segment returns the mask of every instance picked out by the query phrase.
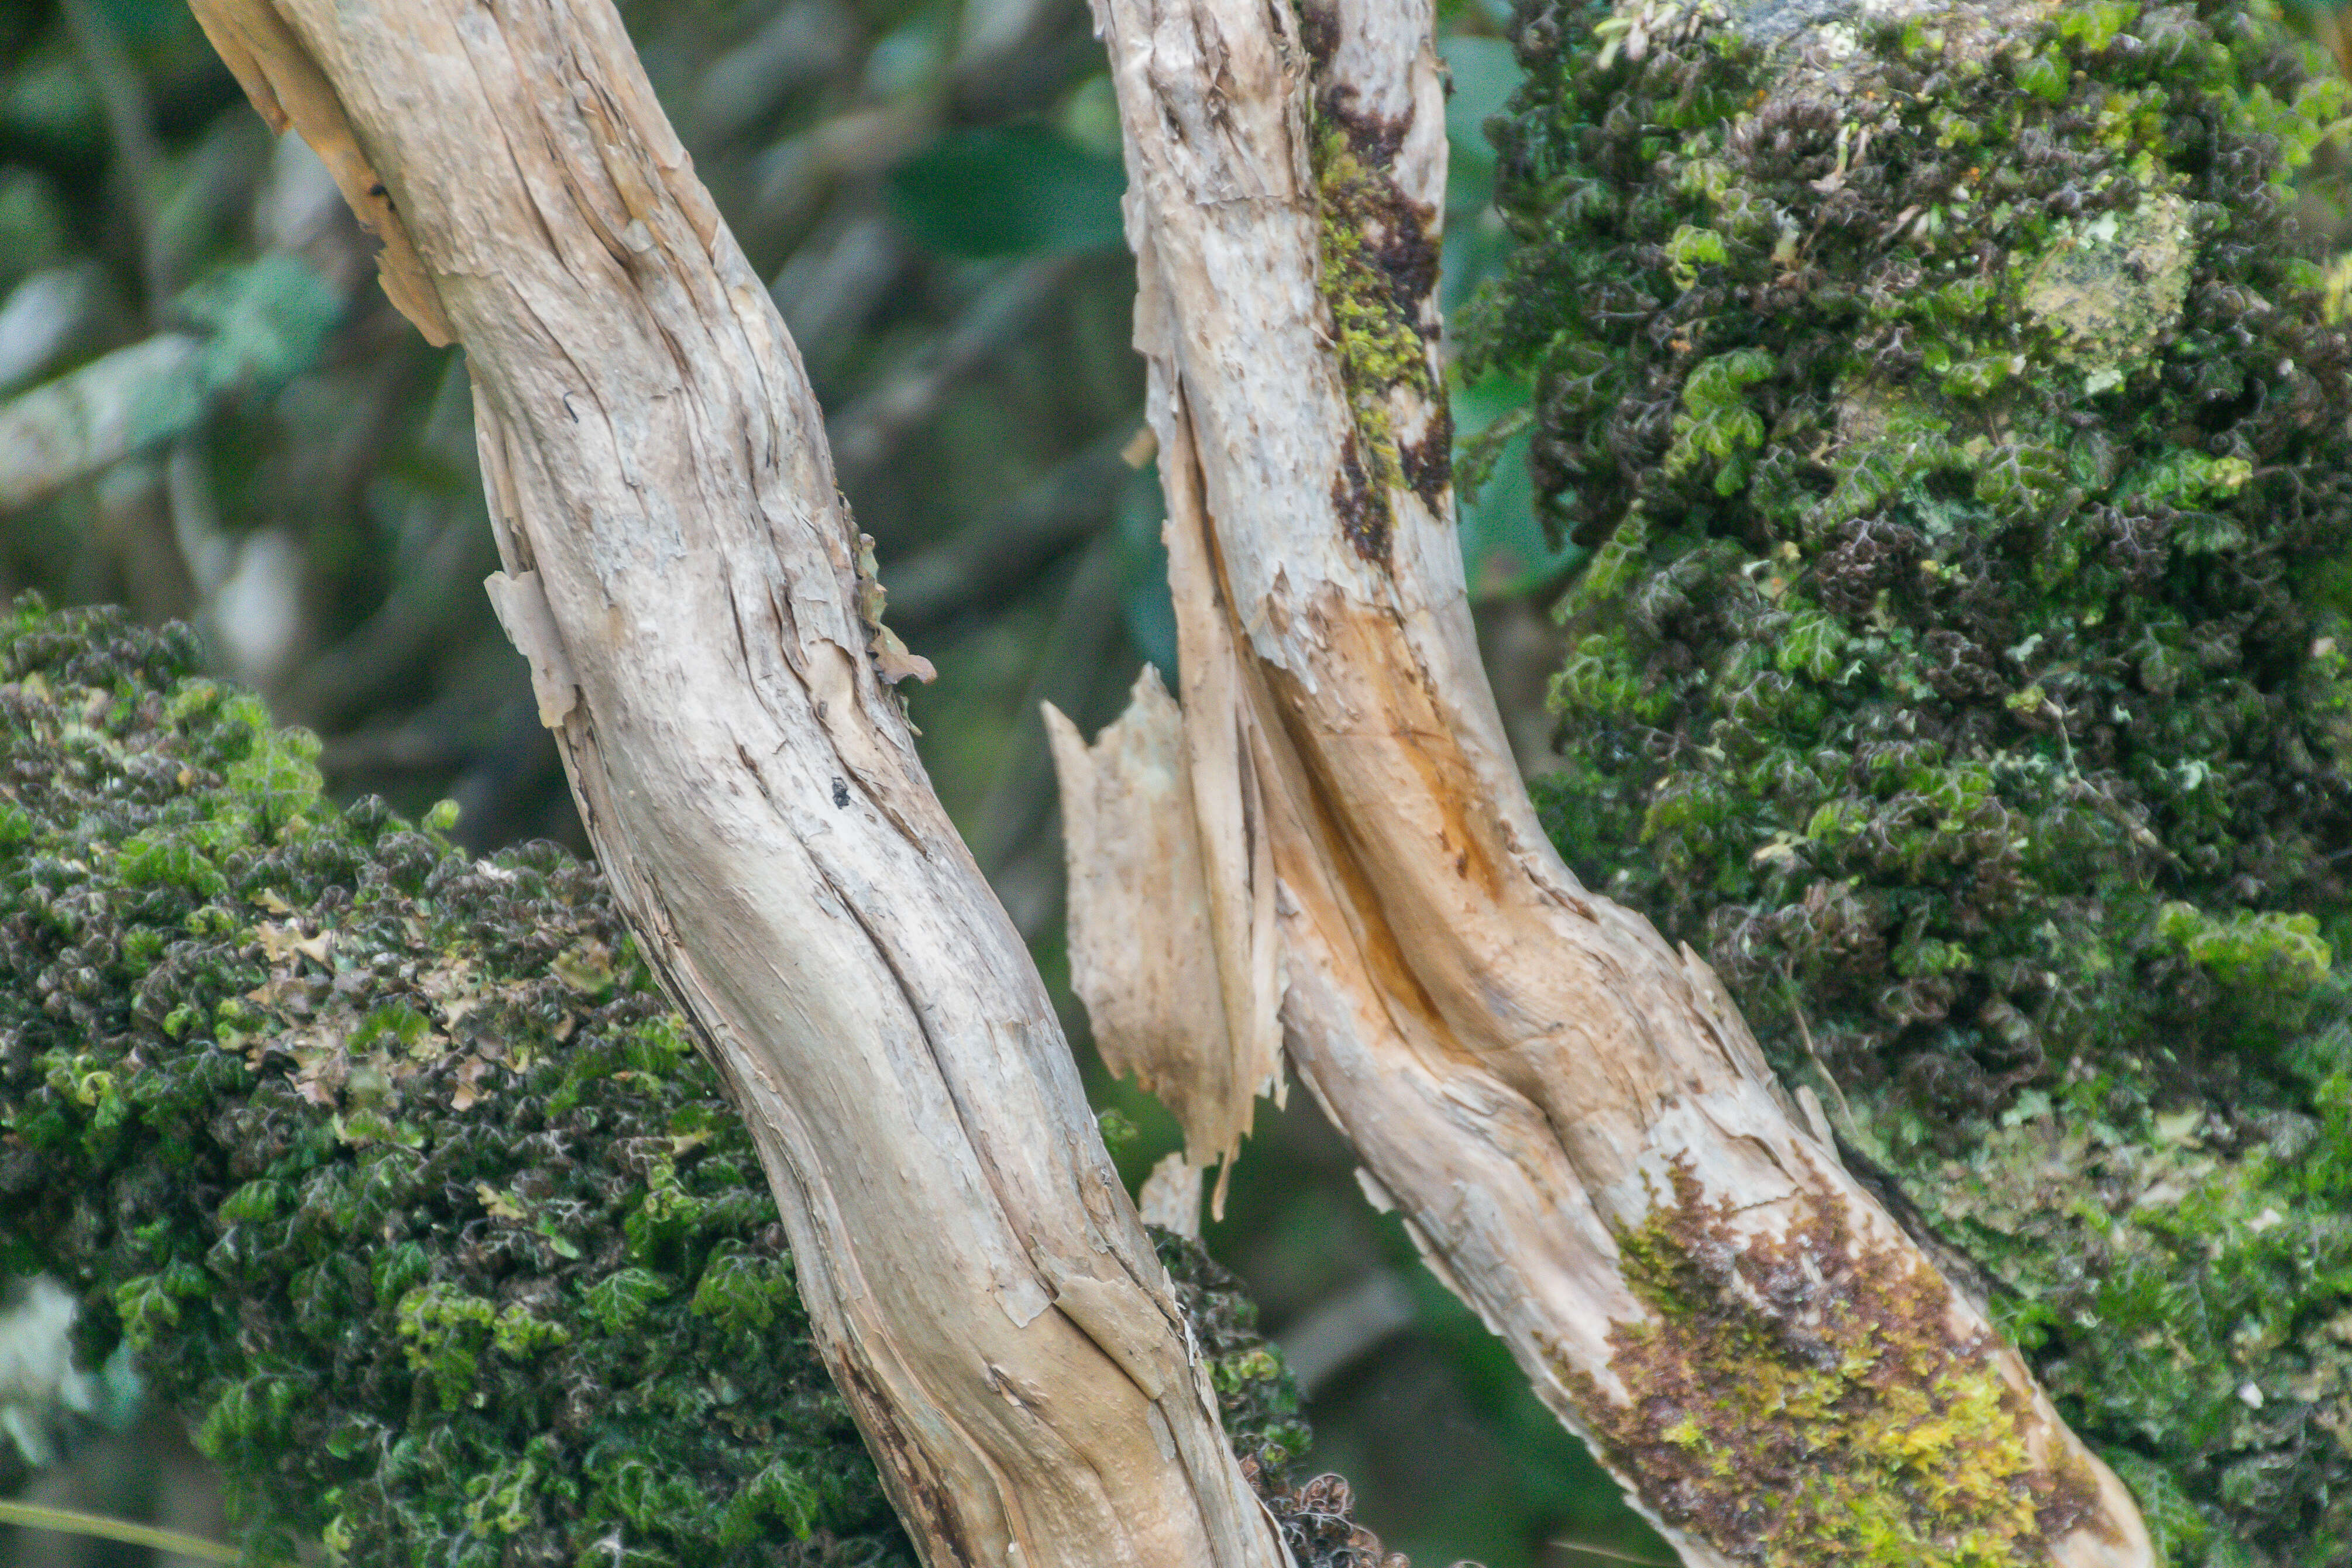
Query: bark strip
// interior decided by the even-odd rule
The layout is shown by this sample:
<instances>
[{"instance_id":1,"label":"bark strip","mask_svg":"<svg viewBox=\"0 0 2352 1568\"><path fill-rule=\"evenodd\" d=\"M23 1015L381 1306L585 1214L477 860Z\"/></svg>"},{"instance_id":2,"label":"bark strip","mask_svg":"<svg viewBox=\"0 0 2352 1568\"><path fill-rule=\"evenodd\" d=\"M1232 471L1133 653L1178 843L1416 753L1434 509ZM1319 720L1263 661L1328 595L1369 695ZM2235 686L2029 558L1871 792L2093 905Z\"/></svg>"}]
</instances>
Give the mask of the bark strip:
<instances>
[{"instance_id":1,"label":"bark strip","mask_svg":"<svg viewBox=\"0 0 2352 1568\"><path fill-rule=\"evenodd\" d=\"M2128 1494L2064 1426L2020 1360L1803 1123L1713 973L1637 916L1582 889L1539 830L1480 666L1454 535L1433 290L1444 174L1443 91L1427 1L1095 0L1121 105L1139 288L1136 342L1148 358L1184 674L1183 719L1229 1012L1273 975L1293 1063L1364 1160L1367 1193L1401 1208L1429 1264L1507 1341L1544 1400L1595 1447L1690 1563L1836 1561L1862 1549L1864 1521L1920 1548L1919 1560L2145 1565L2153 1553ZM1743 1476L1779 1464L1790 1486L1772 1506L1822 1520L1801 1555L1754 1556L1768 1521L1739 1492ZM1073 952L1139 940L1126 930L1073 931ZM1797 1390L1833 1399L1826 1420L1793 1409ZM1742 1390L1769 1384L1792 1399L1743 1407ZM1140 835L1141 826L1097 821L1095 837ZM1279 931L1249 921L1271 902Z\"/></svg>"},{"instance_id":2,"label":"bark strip","mask_svg":"<svg viewBox=\"0 0 2352 1568\"><path fill-rule=\"evenodd\" d=\"M1048 703L1045 718L1063 802L1072 926L1096 931L1150 932L1150 940L1095 942L1073 951L1072 984L1088 1009L1097 1047L1111 1072L1132 1076L1168 1106L1183 1130L1191 1170L1213 1161L1230 1161L1246 1134L1255 1096L1267 1090L1268 1062L1255 1075L1235 1047L1223 1009L1202 1002L1220 994L1209 894L1192 807L1193 787L1181 713L1149 665L1136 682L1127 713L1087 748L1073 722ZM1171 1227L1195 1235L1198 1219Z\"/></svg>"},{"instance_id":3,"label":"bark strip","mask_svg":"<svg viewBox=\"0 0 2352 1568\"><path fill-rule=\"evenodd\" d=\"M1050 1004L1024 948L932 795L874 649L888 647L798 353L671 132L607 0L195 0L197 15L267 118L311 140L362 220L383 239L386 290L428 336L465 345L503 572L495 589L501 618L530 660L542 717L556 729L587 828L639 941L749 1117L787 1226L818 1345L856 1414L907 1525L930 1564L1277 1564L1281 1552L1223 1438L1158 1260L1103 1151Z\"/></svg>"}]
</instances>

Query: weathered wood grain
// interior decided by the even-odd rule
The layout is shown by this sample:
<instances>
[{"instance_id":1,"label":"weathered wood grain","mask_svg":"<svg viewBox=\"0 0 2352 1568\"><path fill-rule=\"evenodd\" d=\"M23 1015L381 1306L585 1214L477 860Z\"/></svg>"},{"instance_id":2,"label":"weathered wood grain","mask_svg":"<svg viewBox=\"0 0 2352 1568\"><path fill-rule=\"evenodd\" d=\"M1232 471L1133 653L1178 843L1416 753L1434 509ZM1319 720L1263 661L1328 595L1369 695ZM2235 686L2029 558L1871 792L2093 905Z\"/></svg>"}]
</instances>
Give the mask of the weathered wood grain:
<instances>
[{"instance_id":1,"label":"weathered wood grain","mask_svg":"<svg viewBox=\"0 0 2352 1568\"><path fill-rule=\"evenodd\" d=\"M1244 0L1095 0L1121 106L1140 296L1136 323L1166 489L1192 787L1227 993L1263 1009L1272 975L1294 1065L1362 1158L1367 1194L1402 1210L1428 1263L1507 1342L1541 1396L1573 1428L1655 1391L1626 1385L1622 1329L1655 1320L1625 1279L1622 1247L1687 1180L1749 1248L1786 1245L1815 1225L1843 1224L1890 1279L1933 1280L1923 1331L1948 1340L1955 1364L2002 1389L1997 1443L2021 1443L2034 1496L2071 1498L2031 1546L2078 1568L2147 1564L2152 1550L2127 1493L2064 1426L2018 1357L1841 1165L1790 1104L1729 999L1696 954L1667 946L1646 921L1582 889L1539 829L1480 666L1455 539L1433 283L1445 167L1442 82L1427 0L1334 0L1298 7ZM1620 1481L1694 1564L1729 1563L1740 1543L1694 1526L1637 1456L1615 1455ZM1135 931L1073 930L1073 952L1134 941ZM1104 821L1097 838L1138 831Z\"/></svg>"},{"instance_id":2,"label":"weathered wood grain","mask_svg":"<svg viewBox=\"0 0 2352 1568\"><path fill-rule=\"evenodd\" d=\"M494 581L500 618L531 663L542 719L555 728L589 833L641 943L750 1118L786 1223L814 1332L930 1564L1277 1564L1282 1553L1222 1435L1151 1248L1104 1152L1034 967L929 787L866 616L874 603L800 358L665 119L607 0L195 0L198 16L266 117L310 138L384 247L385 288L428 336L465 346L503 573Z\"/></svg>"}]
</instances>

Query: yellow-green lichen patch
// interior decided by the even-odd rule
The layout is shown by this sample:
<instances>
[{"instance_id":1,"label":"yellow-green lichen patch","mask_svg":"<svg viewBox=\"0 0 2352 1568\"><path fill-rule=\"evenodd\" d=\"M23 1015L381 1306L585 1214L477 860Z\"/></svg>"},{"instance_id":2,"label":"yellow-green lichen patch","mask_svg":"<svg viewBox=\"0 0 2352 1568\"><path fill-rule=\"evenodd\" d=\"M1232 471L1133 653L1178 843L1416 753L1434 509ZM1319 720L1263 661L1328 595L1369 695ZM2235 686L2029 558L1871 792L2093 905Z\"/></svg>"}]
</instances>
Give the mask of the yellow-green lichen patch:
<instances>
[{"instance_id":1,"label":"yellow-green lichen patch","mask_svg":"<svg viewBox=\"0 0 2352 1568\"><path fill-rule=\"evenodd\" d=\"M1344 438L1329 492L1343 534L1361 559L1385 564L1393 526L1393 494L1412 491L1432 512L1439 512L1451 482L1453 429L1444 394L1430 363L1435 323L1430 306L1437 278L1436 214L1399 188L1391 171L1404 129L1355 110L1352 93L1321 79L1336 26L1328 13L1310 4L1301 9L1301 30L1318 70L1311 161L1318 191L1319 283L1352 426ZM1397 429L1401 405L1419 423L1417 431Z\"/></svg>"},{"instance_id":2,"label":"yellow-green lichen patch","mask_svg":"<svg viewBox=\"0 0 2352 1568\"><path fill-rule=\"evenodd\" d=\"M1859 1234L1843 1198L1817 1188L1802 1216L1778 1237L1740 1234L1729 1199L1708 1199L1685 1163L1675 1165L1671 1194L1622 1245L1626 1280L1651 1314L1612 1330L1611 1367L1628 1399L1607 1399L1588 1373L1567 1372L1599 1444L1668 1523L1700 1536L1737 1561L1774 1568L1861 1563L1916 1568L1997 1568L2037 1563L2088 1513L2095 1488L2087 1470L2050 1470L2029 1452L2030 1407L1999 1374L1991 1335L1956 1335L1948 1319L1948 1288L1913 1255L1873 1246Z\"/></svg>"},{"instance_id":3,"label":"yellow-green lichen patch","mask_svg":"<svg viewBox=\"0 0 2352 1568\"><path fill-rule=\"evenodd\" d=\"M2195 247L2189 204L2173 195L2158 195L2124 210L2069 221L2059 226L2022 285L2022 303L2029 318L2054 333L2056 358L2086 373L2088 391L2103 392L2121 384L2128 371L2139 365L2177 326L2190 279Z\"/></svg>"}]
</instances>

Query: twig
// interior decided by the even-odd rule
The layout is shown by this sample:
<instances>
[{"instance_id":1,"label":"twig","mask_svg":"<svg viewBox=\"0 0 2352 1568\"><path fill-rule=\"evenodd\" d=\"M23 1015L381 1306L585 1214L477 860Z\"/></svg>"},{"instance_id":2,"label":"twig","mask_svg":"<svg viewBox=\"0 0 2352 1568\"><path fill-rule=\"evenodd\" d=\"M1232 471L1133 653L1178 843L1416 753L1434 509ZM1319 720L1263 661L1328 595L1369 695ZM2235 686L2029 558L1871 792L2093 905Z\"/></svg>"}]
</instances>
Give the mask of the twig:
<instances>
[{"instance_id":1,"label":"twig","mask_svg":"<svg viewBox=\"0 0 2352 1568\"><path fill-rule=\"evenodd\" d=\"M1005 507L968 526L945 542L888 569L890 622L905 637L940 626L971 609L993 605L1100 529L1129 473L1121 457L1122 428L1081 450Z\"/></svg>"},{"instance_id":2,"label":"twig","mask_svg":"<svg viewBox=\"0 0 2352 1568\"><path fill-rule=\"evenodd\" d=\"M0 511L29 506L194 422L205 406L194 374L201 345L192 335L164 332L114 353L0 405Z\"/></svg>"},{"instance_id":3,"label":"twig","mask_svg":"<svg viewBox=\"0 0 2352 1568\"><path fill-rule=\"evenodd\" d=\"M723 142L749 133L773 115L793 93L840 72L851 61L860 26L844 6L832 4L785 5L745 43L710 61L700 72L692 110L697 146Z\"/></svg>"},{"instance_id":4,"label":"twig","mask_svg":"<svg viewBox=\"0 0 2352 1568\"><path fill-rule=\"evenodd\" d=\"M769 289L813 376L822 382L853 341L868 315L895 287L913 251L890 221L877 211L864 211L832 222L824 231L796 247Z\"/></svg>"},{"instance_id":5,"label":"twig","mask_svg":"<svg viewBox=\"0 0 2352 1568\"><path fill-rule=\"evenodd\" d=\"M208 615L222 586L235 574L238 550L224 530L209 485L208 464L203 442L194 435L184 435L173 444L164 472L174 535L201 605Z\"/></svg>"},{"instance_id":6,"label":"twig","mask_svg":"<svg viewBox=\"0 0 2352 1568\"><path fill-rule=\"evenodd\" d=\"M0 306L0 390L5 390L39 374L58 356L93 316L99 289L89 267L78 265L47 268L24 279Z\"/></svg>"},{"instance_id":7,"label":"twig","mask_svg":"<svg viewBox=\"0 0 2352 1568\"><path fill-rule=\"evenodd\" d=\"M1642 1565L1645 1568L1675 1568L1675 1564L1670 1562L1633 1555L1588 1542L1563 1538L1555 1538L1547 1544L1581 1554L1618 1562Z\"/></svg>"},{"instance_id":8,"label":"twig","mask_svg":"<svg viewBox=\"0 0 2352 1568\"><path fill-rule=\"evenodd\" d=\"M128 209L141 250L142 275L151 315L163 311L175 292L173 269L164 251L158 215L162 188L163 162L144 84L111 26L93 0L58 0L61 10L107 120L118 169L125 184Z\"/></svg>"},{"instance_id":9,"label":"twig","mask_svg":"<svg viewBox=\"0 0 2352 1568\"><path fill-rule=\"evenodd\" d=\"M1038 710L1047 701L1066 710L1078 710L1097 681L1104 649L1118 624L1117 563L1109 539L1098 538L1080 561L1063 596L1061 606L1017 710L1015 746L977 816L973 838L976 858L992 873L1002 868L1044 820L1054 797L1045 733Z\"/></svg>"},{"instance_id":10,"label":"twig","mask_svg":"<svg viewBox=\"0 0 2352 1568\"><path fill-rule=\"evenodd\" d=\"M1303 1395L1310 1397L1338 1373L1415 1320L1413 1301L1391 1268L1378 1268L1324 1301L1278 1336L1286 1362Z\"/></svg>"},{"instance_id":11,"label":"twig","mask_svg":"<svg viewBox=\"0 0 2352 1568\"><path fill-rule=\"evenodd\" d=\"M1788 998L1807 1057L1835 1102L1841 1124L1837 1131L1851 1142L1858 1142L1857 1124L1849 1103L1835 1078L1816 1048L1792 973L1784 965L1783 977L1788 986Z\"/></svg>"},{"instance_id":12,"label":"twig","mask_svg":"<svg viewBox=\"0 0 2352 1568\"><path fill-rule=\"evenodd\" d=\"M238 1550L207 1539L104 1516L10 1500L0 1500L0 1522L59 1533L110 1540L207 1561L229 1563L238 1560Z\"/></svg>"}]
</instances>

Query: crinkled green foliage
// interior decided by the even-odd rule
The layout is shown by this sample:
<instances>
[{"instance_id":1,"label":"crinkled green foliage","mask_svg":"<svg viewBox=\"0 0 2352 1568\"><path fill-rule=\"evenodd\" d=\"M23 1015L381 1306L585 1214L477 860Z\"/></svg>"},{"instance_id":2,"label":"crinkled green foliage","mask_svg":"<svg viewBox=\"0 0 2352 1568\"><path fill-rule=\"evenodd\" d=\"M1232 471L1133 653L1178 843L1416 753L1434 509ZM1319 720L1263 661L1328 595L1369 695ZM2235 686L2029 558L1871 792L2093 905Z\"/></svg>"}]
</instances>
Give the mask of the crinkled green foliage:
<instances>
[{"instance_id":1,"label":"crinkled green foliage","mask_svg":"<svg viewBox=\"0 0 2352 1568\"><path fill-rule=\"evenodd\" d=\"M868 1458L811 1346L782 1236L751 1142L635 954L595 874L543 845L475 863L368 801L341 812L320 796L313 741L274 730L257 700L198 677L188 634L140 632L111 614L47 616L22 606L0 623L0 1260L11 1272L49 1268L79 1289L90 1364L127 1338L158 1394L187 1412L228 1479L248 1563L292 1562L296 1537L320 1540L353 1565L911 1563Z\"/></svg>"},{"instance_id":2,"label":"crinkled green foliage","mask_svg":"<svg viewBox=\"0 0 2352 1568\"><path fill-rule=\"evenodd\" d=\"M1217 1395L1223 1429L1299 1568L1396 1568L1403 1557L1385 1552L1377 1535L1354 1521L1350 1487L1338 1475L1326 1474L1301 1480L1297 1461L1311 1443L1311 1432L1298 1415L1299 1394L1279 1351L1255 1329L1257 1310L1235 1277L1212 1260L1197 1242L1156 1228L1151 1235Z\"/></svg>"},{"instance_id":3,"label":"crinkled green foliage","mask_svg":"<svg viewBox=\"0 0 2352 1568\"><path fill-rule=\"evenodd\" d=\"M159 1396L187 1412L226 1475L248 1563L290 1563L303 1537L355 1568L912 1564L849 1414L815 1358L782 1232L750 1138L632 948L599 877L545 844L473 862L369 800L341 811L320 796L312 738L274 729L258 700L199 677L190 633L142 631L113 612L49 615L29 603L0 618L0 1268L53 1270L83 1291L82 1349L94 1360L128 1342ZM1157 1235L1235 1444L1307 1568L1373 1568L1383 1556L1333 1477L1291 1485L1309 1439L1294 1384L1238 1283L1190 1242Z\"/></svg>"},{"instance_id":4,"label":"crinkled green foliage","mask_svg":"<svg viewBox=\"0 0 2352 1568\"><path fill-rule=\"evenodd\" d=\"M1513 26L1528 82L1494 133L1504 207L1521 244L1470 331L1470 361L1534 381L1534 480L1556 523L1600 548L1565 603L1572 652L1558 684L1566 763L1541 789L1549 826L1580 873L1708 955L1786 1072L1818 1083L1850 1132L2004 1283L1994 1303L2070 1419L2134 1483L2174 1563L2338 1563L2352 1550L2352 995L2331 964L2352 931L2345 627L2352 542L2352 344L2327 322L2289 183L2347 100L2251 5L2062 2L2041 27L1988 42L1954 26L1858 26L1848 97L1774 90L1785 68L1741 40L1737 19L1685 27L1653 7L1643 57L1607 47L1606 8L1522 0Z\"/></svg>"},{"instance_id":5,"label":"crinkled green foliage","mask_svg":"<svg viewBox=\"0 0 2352 1568\"><path fill-rule=\"evenodd\" d=\"M1190 1322L1218 1398L1224 1428L1236 1453L1268 1478L1284 1479L1311 1444L1311 1434L1298 1413L1298 1393L1279 1352L1256 1328L1257 1309L1236 1278L1212 1259L1198 1244L1169 1231L1152 1230L1156 1250L1176 1289L1178 1304Z\"/></svg>"}]
</instances>

